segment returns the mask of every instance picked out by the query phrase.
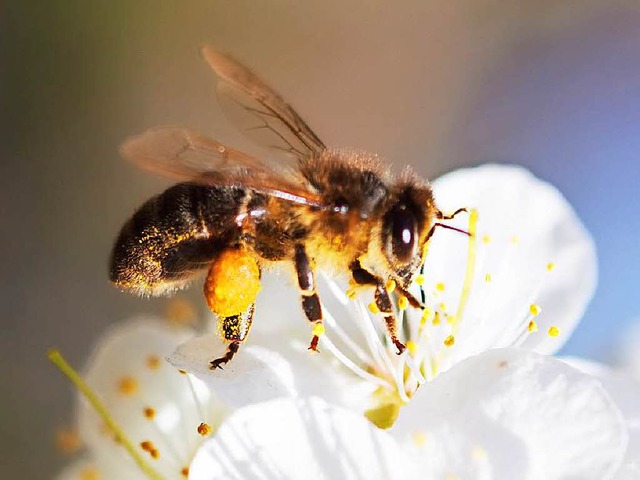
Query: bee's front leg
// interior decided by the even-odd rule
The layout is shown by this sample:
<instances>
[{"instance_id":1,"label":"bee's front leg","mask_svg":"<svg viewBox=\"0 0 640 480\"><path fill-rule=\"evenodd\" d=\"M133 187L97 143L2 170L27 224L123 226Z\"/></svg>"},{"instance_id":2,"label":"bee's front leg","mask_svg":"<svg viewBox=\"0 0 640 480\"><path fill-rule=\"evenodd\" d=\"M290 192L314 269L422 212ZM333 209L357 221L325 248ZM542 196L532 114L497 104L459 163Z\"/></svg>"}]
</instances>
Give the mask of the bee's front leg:
<instances>
[{"instance_id":1,"label":"bee's front leg","mask_svg":"<svg viewBox=\"0 0 640 480\"><path fill-rule=\"evenodd\" d=\"M313 325L313 336L309 346L309 350L318 351L317 346L319 341L319 337L324 333L323 319L322 310L319 297L316 290L316 286L315 277L311 263L303 244L298 244L295 248L294 264L297 276L302 302L302 308L307 318Z\"/></svg>"},{"instance_id":2,"label":"bee's front leg","mask_svg":"<svg viewBox=\"0 0 640 480\"><path fill-rule=\"evenodd\" d=\"M374 298L377 309L384 315L385 323L390 339L397 349L397 354L401 355L407 347L398 339L397 332L397 324L395 316L393 312L393 305L387 288L384 282L379 278L362 267L359 261L355 261L351 266L352 277L357 284L362 285L371 285L375 287L375 294Z\"/></svg>"}]
</instances>

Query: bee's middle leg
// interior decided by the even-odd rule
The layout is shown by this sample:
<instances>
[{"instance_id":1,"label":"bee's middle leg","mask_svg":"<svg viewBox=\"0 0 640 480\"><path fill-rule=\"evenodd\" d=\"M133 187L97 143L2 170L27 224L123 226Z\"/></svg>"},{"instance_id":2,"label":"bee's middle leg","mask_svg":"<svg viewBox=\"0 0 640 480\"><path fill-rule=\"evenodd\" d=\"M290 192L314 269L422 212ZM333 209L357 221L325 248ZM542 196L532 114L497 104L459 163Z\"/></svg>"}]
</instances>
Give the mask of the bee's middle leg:
<instances>
[{"instance_id":1,"label":"bee's middle leg","mask_svg":"<svg viewBox=\"0 0 640 480\"><path fill-rule=\"evenodd\" d=\"M387 331L392 342L397 349L397 355L402 354L406 348L405 344L398 339L396 318L393 312L393 305L389 293L384 282L379 278L362 267L359 261L355 261L351 266L352 277L357 284L362 285L370 285L375 287L375 293L374 298L376 307L383 314Z\"/></svg>"},{"instance_id":2,"label":"bee's middle leg","mask_svg":"<svg viewBox=\"0 0 640 480\"><path fill-rule=\"evenodd\" d=\"M301 301L303 310L307 318L313 325L313 336L309 346L309 350L318 351L317 347L320 335L323 333L323 315L319 297L316 290L316 285L314 272L309 258L303 245L299 244L295 247L295 252L294 263L301 295Z\"/></svg>"}]
</instances>

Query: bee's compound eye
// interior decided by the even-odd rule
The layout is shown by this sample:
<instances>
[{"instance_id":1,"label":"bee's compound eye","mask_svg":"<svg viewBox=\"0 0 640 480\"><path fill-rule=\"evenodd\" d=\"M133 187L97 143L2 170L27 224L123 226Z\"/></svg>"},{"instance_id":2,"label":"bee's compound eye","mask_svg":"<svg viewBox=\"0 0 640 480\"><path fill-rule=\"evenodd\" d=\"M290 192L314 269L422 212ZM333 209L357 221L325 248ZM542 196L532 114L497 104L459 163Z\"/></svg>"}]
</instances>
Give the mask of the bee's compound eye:
<instances>
[{"instance_id":1,"label":"bee's compound eye","mask_svg":"<svg viewBox=\"0 0 640 480\"><path fill-rule=\"evenodd\" d=\"M416 243L417 229L417 223L414 214L404 206L397 206L389 212L388 223L390 231L391 252L396 259L403 263L409 263L414 256Z\"/></svg>"}]
</instances>

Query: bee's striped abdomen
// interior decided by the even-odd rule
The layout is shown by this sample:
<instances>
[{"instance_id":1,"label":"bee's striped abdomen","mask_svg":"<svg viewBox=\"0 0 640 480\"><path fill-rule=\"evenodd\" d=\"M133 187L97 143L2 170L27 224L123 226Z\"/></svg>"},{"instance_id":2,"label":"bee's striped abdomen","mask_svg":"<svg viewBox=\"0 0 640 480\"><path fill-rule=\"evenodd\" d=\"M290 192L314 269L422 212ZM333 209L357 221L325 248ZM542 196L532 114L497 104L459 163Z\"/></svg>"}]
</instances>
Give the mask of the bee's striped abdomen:
<instances>
[{"instance_id":1,"label":"bee's striped abdomen","mask_svg":"<svg viewBox=\"0 0 640 480\"><path fill-rule=\"evenodd\" d=\"M216 254L238 235L238 228L233 221L247 193L242 187L210 186L183 183L174 186L146 202L123 227L113 249L110 267L110 279L119 287L133 290L140 294L155 295L183 286L193 274L207 267Z\"/></svg>"}]
</instances>

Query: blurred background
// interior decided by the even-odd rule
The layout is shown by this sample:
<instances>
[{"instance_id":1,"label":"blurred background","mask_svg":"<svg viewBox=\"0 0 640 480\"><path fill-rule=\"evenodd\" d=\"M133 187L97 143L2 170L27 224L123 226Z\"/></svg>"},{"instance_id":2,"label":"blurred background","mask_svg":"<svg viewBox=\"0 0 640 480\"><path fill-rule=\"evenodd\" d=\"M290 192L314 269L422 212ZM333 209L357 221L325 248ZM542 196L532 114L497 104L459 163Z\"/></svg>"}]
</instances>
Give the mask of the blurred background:
<instances>
[{"instance_id":1,"label":"blurred background","mask_svg":"<svg viewBox=\"0 0 640 480\"><path fill-rule=\"evenodd\" d=\"M640 194L640 7L636 2L441 0L396 2L392 9L384 2L209 1L4 1L0 8L0 71L2 76L0 194L2 249L0 409L1 478L50 479L66 460L54 448L55 429L72 422L73 392L65 380L46 360L46 349L57 345L72 363L80 368L98 337L108 325L139 312L163 312L166 300L141 300L116 291L107 281L107 259L117 230L138 205L168 184L139 172L118 158L118 146L126 137L155 125L172 124L194 127L232 146L251 151L252 147L225 119L213 94L213 78L197 51L205 41L231 53L277 87L328 144L376 151L398 166L408 164L430 179L454 168L488 161L517 162L555 185L566 195L596 239L600 262L599 288L586 316L563 352L613 362L618 342L640 313L636 295L640 281ZM191 294L197 306L202 304L197 287Z\"/></svg>"}]
</instances>

